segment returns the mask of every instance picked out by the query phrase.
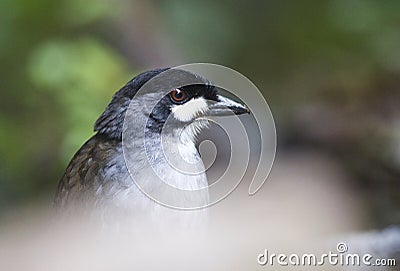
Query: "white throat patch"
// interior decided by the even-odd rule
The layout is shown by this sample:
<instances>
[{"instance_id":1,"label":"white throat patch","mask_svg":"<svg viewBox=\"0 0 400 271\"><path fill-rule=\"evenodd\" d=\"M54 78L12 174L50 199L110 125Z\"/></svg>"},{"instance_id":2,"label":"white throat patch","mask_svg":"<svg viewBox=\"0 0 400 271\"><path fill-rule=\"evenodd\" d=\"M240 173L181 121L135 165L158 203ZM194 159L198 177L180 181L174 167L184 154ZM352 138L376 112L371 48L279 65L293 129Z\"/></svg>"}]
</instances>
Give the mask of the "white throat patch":
<instances>
[{"instance_id":1,"label":"white throat patch","mask_svg":"<svg viewBox=\"0 0 400 271\"><path fill-rule=\"evenodd\" d=\"M175 118L183 122L187 122L192 120L197 117L203 114L209 110L208 104L204 98L200 97L201 98L196 98L192 99L185 103L181 105L175 105L171 108L172 112L173 113Z\"/></svg>"}]
</instances>

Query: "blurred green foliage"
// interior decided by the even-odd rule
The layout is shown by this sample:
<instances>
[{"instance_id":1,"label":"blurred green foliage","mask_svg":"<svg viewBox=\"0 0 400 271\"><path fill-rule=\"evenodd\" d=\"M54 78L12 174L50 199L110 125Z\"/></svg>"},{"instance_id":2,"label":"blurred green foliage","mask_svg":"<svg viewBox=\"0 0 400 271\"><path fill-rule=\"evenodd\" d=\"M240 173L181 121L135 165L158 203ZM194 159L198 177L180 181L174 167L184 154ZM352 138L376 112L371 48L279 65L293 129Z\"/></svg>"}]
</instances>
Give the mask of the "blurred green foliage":
<instances>
[{"instance_id":1,"label":"blurred green foliage","mask_svg":"<svg viewBox=\"0 0 400 271\"><path fill-rule=\"evenodd\" d=\"M124 82L128 77L125 73L123 60L109 48L107 48L96 40L86 38L86 39L73 42L65 41L54 41L43 44L36 50L32 52L32 57L28 65L28 72L31 80L37 87L43 91L48 91L50 95L54 96L56 103L60 105L67 125L66 129L68 132L64 137L64 141L61 147L62 158L64 163L68 163L73 154L75 149L82 143L82 138L87 138L90 134L88 127L92 127L94 120L96 120L110 96L110 90L118 89L120 82Z\"/></svg>"},{"instance_id":2,"label":"blurred green foliage","mask_svg":"<svg viewBox=\"0 0 400 271\"><path fill-rule=\"evenodd\" d=\"M50 195L62 173L62 169L82 143L92 134L93 123L104 108L114 91L124 84L131 76L128 72L126 61L112 48L102 41L98 35L93 35L90 30L96 24L112 19L116 9L110 9L110 1L61 1L52 1L42 0L34 2L25 0L15 1L1 0L0 5L0 69L2 76L1 84L0 139L1 164L0 169L0 199L1 207L5 208L18 202L25 201L45 195Z\"/></svg>"},{"instance_id":3,"label":"blurred green foliage","mask_svg":"<svg viewBox=\"0 0 400 271\"><path fill-rule=\"evenodd\" d=\"M371 185L375 181L396 179L400 163L398 111L400 98L400 1L394 0L377 1L369 0L246 1L232 0L211 1L157 0L148 1L76 0L0 0L0 188L0 209L35 198L50 197L70 157L92 133L93 124L104 108L114 92L139 71L150 68L194 62L211 62L229 66L249 76L265 94L277 120L280 144L300 144L320 148L335 155L361 183ZM317 127L326 125L325 116L331 117L329 137L323 138ZM365 157L373 157L384 165L362 175L371 162ZM305 109L316 108L321 105L324 109L315 113L311 119L302 118ZM393 203L382 202L383 208L392 208ZM389 181L387 187L393 187L393 182ZM338 126L343 129L333 134Z\"/></svg>"}]
</instances>

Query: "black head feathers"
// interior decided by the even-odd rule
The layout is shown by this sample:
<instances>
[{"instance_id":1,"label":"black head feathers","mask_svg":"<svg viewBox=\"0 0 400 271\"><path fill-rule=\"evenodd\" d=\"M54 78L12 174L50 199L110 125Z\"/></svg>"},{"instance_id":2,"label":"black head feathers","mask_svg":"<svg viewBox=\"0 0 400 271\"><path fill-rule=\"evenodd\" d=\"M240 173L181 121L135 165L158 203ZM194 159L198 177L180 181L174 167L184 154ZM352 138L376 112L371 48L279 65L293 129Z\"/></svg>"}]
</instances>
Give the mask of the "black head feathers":
<instances>
[{"instance_id":1,"label":"black head feathers","mask_svg":"<svg viewBox=\"0 0 400 271\"><path fill-rule=\"evenodd\" d=\"M94 130L99 133L111 138L121 140L122 138L122 134L123 124L126 112L132 99L141 87L148 81L159 74L169 69L170 68L164 68L144 72L138 75L131 80L114 95L110 103L95 123Z\"/></svg>"}]
</instances>

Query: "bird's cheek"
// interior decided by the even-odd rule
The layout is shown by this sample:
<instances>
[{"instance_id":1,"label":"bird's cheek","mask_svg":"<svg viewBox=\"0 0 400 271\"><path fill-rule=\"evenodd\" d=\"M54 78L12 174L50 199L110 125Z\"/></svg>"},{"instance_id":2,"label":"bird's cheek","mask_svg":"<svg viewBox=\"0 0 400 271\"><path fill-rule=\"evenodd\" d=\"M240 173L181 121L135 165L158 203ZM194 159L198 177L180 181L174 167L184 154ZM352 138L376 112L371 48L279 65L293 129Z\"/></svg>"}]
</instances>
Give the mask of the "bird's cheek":
<instances>
[{"instance_id":1,"label":"bird's cheek","mask_svg":"<svg viewBox=\"0 0 400 271\"><path fill-rule=\"evenodd\" d=\"M197 117L202 116L209 110L208 104L204 98L194 98L196 99L192 99L185 103L181 105L174 105L172 108L172 112L175 118L179 120L179 121L186 122L193 120Z\"/></svg>"}]
</instances>

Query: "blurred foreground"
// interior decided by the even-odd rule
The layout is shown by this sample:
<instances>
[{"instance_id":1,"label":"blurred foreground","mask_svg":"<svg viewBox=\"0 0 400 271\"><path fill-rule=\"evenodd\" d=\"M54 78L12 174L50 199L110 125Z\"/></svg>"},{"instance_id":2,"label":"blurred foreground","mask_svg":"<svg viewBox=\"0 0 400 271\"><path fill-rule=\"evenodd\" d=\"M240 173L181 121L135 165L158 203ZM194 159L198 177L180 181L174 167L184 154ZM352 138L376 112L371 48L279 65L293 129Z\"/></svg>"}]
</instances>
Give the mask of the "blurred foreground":
<instances>
[{"instance_id":1,"label":"blurred foreground","mask_svg":"<svg viewBox=\"0 0 400 271\"><path fill-rule=\"evenodd\" d=\"M101 225L83 224L84 219L71 223L61 224L56 222L48 208L32 207L7 216L2 223L0 237L0 261L4 270L130 270L134 269L157 270L174 270L179 269L204 270L261 270L268 267L257 264L257 256L266 249L274 253L325 253L329 251L336 252L336 246L338 242L348 241L349 251L355 253L365 244L364 251L370 251L368 236L354 241L357 232L363 231L368 207L360 195L351 191L346 175L330 159L314 153L299 152L295 155L281 155L265 187L254 196L247 196L248 182L244 182L226 199L209 209L210 217L207 226L201 225L190 230L179 232L175 230L176 225L157 231L149 231L134 223L105 228ZM394 246L390 252L382 250L374 251L375 257L393 257ZM326 265L318 270L367 270L365 269L343 269ZM400 231L396 232L395 238L400 239ZM286 269L277 265L274 269ZM300 270L308 270L306 266Z\"/></svg>"}]
</instances>

